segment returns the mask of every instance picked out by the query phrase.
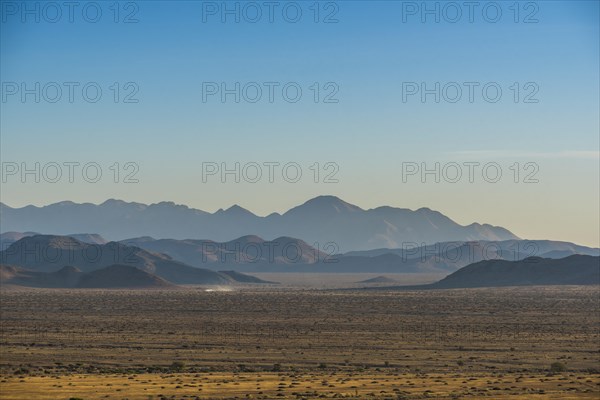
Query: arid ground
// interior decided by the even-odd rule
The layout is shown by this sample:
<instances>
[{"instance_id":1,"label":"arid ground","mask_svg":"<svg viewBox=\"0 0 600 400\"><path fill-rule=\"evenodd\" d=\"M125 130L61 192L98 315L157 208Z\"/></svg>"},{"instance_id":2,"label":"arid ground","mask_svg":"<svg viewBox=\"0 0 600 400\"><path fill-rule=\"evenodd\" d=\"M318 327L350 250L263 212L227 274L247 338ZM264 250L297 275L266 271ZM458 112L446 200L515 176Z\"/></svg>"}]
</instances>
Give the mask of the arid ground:
<instances>
[{"instance_id":1,"label":"arid ground","mask_svg":"<svg viewBox=\"0 0 600 400\"><path fill-rule=\"evenodd\" d=\"M0 295L1 307L0 399L163 399L214 399L237 398L272 399L347 398L416 399L427 398L554 399L599 398L600 394L600 288L568 286L398 292L383 291L241 290L208 293L200 289L119 291L85 290L3 290Z\"/></svg>"}]
</instances>

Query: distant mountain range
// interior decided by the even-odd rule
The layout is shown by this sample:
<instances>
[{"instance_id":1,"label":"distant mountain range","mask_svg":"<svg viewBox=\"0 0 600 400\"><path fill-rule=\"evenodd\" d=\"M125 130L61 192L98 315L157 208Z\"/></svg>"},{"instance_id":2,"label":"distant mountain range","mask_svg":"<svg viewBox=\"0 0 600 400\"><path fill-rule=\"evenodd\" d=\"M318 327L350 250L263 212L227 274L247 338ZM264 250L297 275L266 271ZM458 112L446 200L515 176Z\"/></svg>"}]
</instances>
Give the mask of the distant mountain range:
<instances>
[{"instance_id":1,"label":"distant mountain range","mask_svg":"<svg viewBox=\"0 0 600 400\"><path fill-rule=\"evenodd\" d=\"M521 261L490 260L478 262L462 268L439 281L430 285L370 287L364 290L388 290L392 289L407 290L448 289L488 287L522 286L545 285L600 285L600 257L596 257L584 255L571 255L571 256L559 259L552 259L536 257L529 257Z\"/></svg>"},{"instance_id":2,"label":"distant mountain range","mask_svg":"<svg viewBox=\"0 0 600 400\"><path fill-rule=\"evenodd\" d=\"M447 243L439 245L437 254L429 247L422 249L426 256L412 250L398 250L382 254L378 251L368 252L364 255L324 255L300 240L287 237L280 238L280 243L265 241L256 236L246 236L232 242L156 240L147 237L129 240L137 245L114 242L103 244L85 243L69 236L37 235L22 237L0 253L0 281L4 284L37 287L72 288L164 288L182 284L221 285L271 283L241 272L390 272L446 272L450 275L435 284L406 287L389 287L396 289L435 289L502 286L570 284L574 285L600 284L600 256L577 254L558 259L524 256L524 252L515 252L521 259L514 261L503 259L482 259L472 255L484 249L495 248L494 257L500 257L502 248L525 249L533 243L546 254L559 256L576 250L597 254L599 249L591 249L563 242L540 241L536 242L517 241L513 243L501 242L469 242L456 245L450 251ZM260 249L286 247L308 254L289 253L297 262L287 258L286 253L272 253L272 257L256 253ZM392 284L392 280L384 276L361 282L368 284ZM468 257L456 258L456 251L469 250ZM196 266L181 262L182 258L194 262ZM179 259L161 252L165 250L177 255ZM92 235L84 235L98 241L102 238ZM141 249L142 244L153 250ZM236 269L223 271L224 267Z\"/></svg>"},{"instance_id":3,"label":"distant mountain range","mask_svg":"<svg viewBox=\"0 0 600 400\"><path fill-rule=\"evenodd\" d=\"M137 278L156 281L163 280L169 283L176 284L225 285L243 282L266 282L231 271L224 273L207 269L194 267L172 259L167 255L150 252L136 247L114 242L103 244L89 244L70 237L49 235L26 236L11 245L5 250L0 252L0 264L17 269L18 276L25 274L36 282L40 280L60 281L63 274L69 275L67 281L73 283L72 278L75 270L87 274L85 279L110 281L112 279L116 283L124 284ZM132 267L147 274L143 275L125 267ZM63 267L75 268L64 270ZM103 272L96 272L110 267ZM117 264L123 267L112 267Z\"/></svg>"},{"instance_id":4,"label":"distant mountain range","mask_svg":"<svg viewBox=\"0 0 600 400\"><path fill-rule=\"evenodd\" d=\"M600 256L600 248L593 248L579 245L569 242L545 240L506 240L502 241L443 242L422 246L407 246L403 248L393 249L385 248L362 251L353 251L343 254L347 256L360 256L373 257L385 254L395 254L407 259L432 257L437 258L443 258L458 264L470 263L487 259L502 259L515 261L534 256L545 258L562 258L576 254Z\"/></svg>"},{"instance_id":5,"label":"distant mountain range","mask_svg":"<svg viewBox=\"0 0 600 400\"><path fill-rule=\"evenodd\" d=\"M95 232L110 240L122 240L134 237L150 236L160 239L208 239L225 242L241 236L254 235L267 238L288 237L298 238L323 251L325 246L333 242L341 252L382 248L400 248L406 242L430 244L449 241L508 240L518 238L508 230L501 227L475 223L464 227L439 212L424 208L413 210L385 206L366 210L333 196L319 196L282 214L273 213L265 217L258 216L236 205L228 209L211 213L168 202L149 205L110 199L99 205L89 203L79 204L67 201L40 207L30 205L22 208L12 208L0 202L0 220L3 231L24 232L28 231L66 235L76 232Z\"/></svg>"},{"instance_id":6,"label":"distant mountain range","mask_svg":"<svg viewBox=\"0 0 600 400\"><path fill-rule=\"evenodd\" d=\"M128 239L121 243L139 247L146 250L166 254L172 258L194 266L216 270L227 268L232 268L246 272L327 272L360 273L367 272L390 273L435 272L453 272L464 266L483 260L500 259L514 261L533 256L552 258L560 258L575 254L600 256L600 250L566 242L514 240L494 242L485 241L477 242L445 242L432 245L401 249L381 249L341 254L327 253L314 248L301 240L288 237L283 237L268 241L256 236L245 236L228 242L218 242L203 240L185 240L163 239L157 240L147 237Z\"/></svg>"},{"instance_id":7,"label":"distant mountain range","mask_svg":"<svg viewBox=\"0 0 600 400\"><path fill-rule=\"evenodd\" d=\"M317 272L340 273L450 273L470 264L484 260L499 259L515 261L534 256L546 258L561 258L576 254L600 256L600 249L581 246L567 242L540 240L535 241L523 240L463 242L445 242L427 246L409 247L402 249L378 249L366 251L356 251L343 254L328 253L318 250L299 239L283 237L268 241L252 234L227 242L218 242L210 240L195 240L155 239L148 237L127 239L118 243L129 249L134 248L141 249L172 261L177 261L190 266L218 271L229 269L250 273L255 272ZM79 234L73 236L90 245L87 251L91 252L107 241L98 234ZM6 245L18 237L27 237L30 233L23 234L14 232L0 235L0 240ZM120 260L108 260L115 263Z\"/></svg>"},{"instance_id":8,"label":"distant mountain range","mask_svg":"<svg viewBox=\"0 0 600 400\"><path fill-rule=\"evenodd\" d=\"M131 246L136 246L149 251L167 254L172 258L193 266L208 268L220 268L220 266L234 266L240 264L313 264L333 257L317 249L298 239L287 237L281 237L268 241L254 235L250 235L226 242L218 242L210 240L195 240L155 239L148 237L132 238L119 242Z\"/></svg>"}]
</instances>

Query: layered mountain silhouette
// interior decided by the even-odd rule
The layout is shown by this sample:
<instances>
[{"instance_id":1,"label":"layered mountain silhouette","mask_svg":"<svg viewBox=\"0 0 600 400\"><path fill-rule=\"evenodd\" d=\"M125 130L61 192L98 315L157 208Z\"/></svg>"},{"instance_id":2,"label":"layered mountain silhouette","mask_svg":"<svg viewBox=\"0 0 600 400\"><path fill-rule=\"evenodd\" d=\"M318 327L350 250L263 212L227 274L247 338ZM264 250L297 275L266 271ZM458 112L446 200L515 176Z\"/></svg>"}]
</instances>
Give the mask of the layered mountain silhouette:
<instances>
[{"instance_id":1,"label":"layered mountain silhouette","mask_svg":"<svg viewBox=\"0 0 600 400\"><path fill-rule=\"evenodd\" d=\"M408 243L402 248L393 249L385 248L362 251L353 251L345 253L346 256L364 256L371 257L389 253L399 255L405 258L415 258L433 255L458 260L467 256L471 256L470 262L479 261L486 259L504 259L514 261L534 256L545 258L562 258L576 254L600 256L600 249L583 246L569 242L545 240L505 240L499 241L444 242L421 246Z\"/></svg>"},{"instance_id":2,"label":"layered mountain silhouette","mask_svg":"<svg viewBox=\"0 0 600 400\"><path fill-rule=\"evenodd\" d=\"M455 243L453 248L447 242L435 247L428 246L417 252L413 249L397 249L393 252L379 254L379 251L363 252L368 255L324 255L300 240L287 237L279 238L280 242L264 240L256 236L246 236L231 242L159 240L148 238L137 238L135 243L161 250L169 250L209 268L188 265L166 254L116 242L101 244L84 243L72 237L51 235L23 236L0 254L0 279L3 284L38 287L73 288L135 288L168 287L179 284L227 285L237 283L271 283L240 272L428 272L448 272L449 276L438 282L430 285L391 287L397 289L434 289L534 285L571 285L600 284L600 257L596 255L570 255L564 258L530 257L518 249L526 249L531 246L543 254L559 256L574 251L597 254L598 250L563 242L540 241L478 242ZM286 253L290 259L283 254L257 255L257 249L275 249L279 246L296 249ZM473 260L474 250L495 248L492 255L498 259ZM521 257L517 262L501 258L503 248L517 249L508 256ZM379 277L362 283L387 283L387 278ZM469 250L468 257L457 258L455 252ZM236 270L222 270L225 265L234 265Z\"/></svg>"},{"instance_id":3,"label":"layered mountain silhouette","mask_svg":"<svg viewBox=\"0 0 600 400\"><path fill-rule=\"evenodd\" d=\"M103 244L95 244L85 243L71 237L50 235L38 235L24 237L11 245L5 250L0 252L0 263L33 272L42 273L73 273L77 271L61 269L66 266L74 267L83 273L89 273L116 265L120 266L105 271L98 275L91 275L94 281L108 279L116 273L127 281L133 272L142 280L143 275L124 267L131 267L171 283L176 284L184 284L223 285L235 283L236 279L230 275L203 268L197 268L175 260L164 254L154 253L136 247L114 242ZM50 275L45 278L52 279L56 275ZM245 280L252 280L252 277L244 277ZM146 280L152 278L147 276Z\"/></svg>"},{"instance_id":4,"label":"layered mountain silhouette","mask_svg":"<svg viewBox=\"0 0 600 400\"><path fill-rule=\"evenodd\" d=\"M280 237L294 237L319 248L330 242L334 242L342 252L353 250L365 250L381 248L398 248L407 242L430 244L447 241L507 240L519 238L506 229L486 224L472 224L464 227L440 213L426 208L412 210L385 206L366 210L346 202L334 196L319 196L282 214L273 213L265 217L258 216L237 205L227 209L211 213L168 202L163 202L149 205L110 199L99 205L89 203L79 204L67 201L41 207L31 206L12 208L0 202L0 218L3 231L16 231L49 232L66 236L72 232L95 232L111 240L123 240L128 238L147 236L158 238L187 239L207 239L225 242L237 237L252 235L271 238Z\"/></svg>"},{"instance_id":5,"label":"layered mountain silhouette","mask_svg":"<svg viewBox=\"0 0 600 400\"><path fill-rule=\"evenodd\" d=\"M128 239L120 243L139 247L149 251L166 254L172 258L194 266L216 270L224 268L234 268L240 271L251 272L400 272L408 273L419 272L451 272L474 261L467 251L457 257L454 253L444 254L440 252L435 254L429 249L421 255L420 248L412 251L396 252L392 250L378 254L356 252L351 254L333 254L334 247L327 253L319 250L298 239L282 237L267 241L253 234L226 242L217 242L209 240L195 240L155 239L147 237ZM481 255L475 261L482 260ZM445 245L444 250L450 246ZM499 257L494 253L494 258ZM459 246L463 243L454 245Z\"/></svg>"},{"instance_id":6,"label":"layered mountain silhouette","mask_svg":"<svg viewBox=\"0 0 600 400\"><path fill-rule=\"evenodd\" d=\"M249 235L225 242L218 242L211 240L195 240L155 239L148 237L133 238L119 242L127 245L142 248L149 251L166 254L172 258L193 266L217 269L228 266L234 266L238 264L314 264L331 256L298 239L287 237L280 237L269 241L255 235Z\"/></svg>"},{"instance_id":7,"label":"layered mountain silhouette","mask_svg":"<svg viewBox=\"0 0 600 400\"><path fill-rule=\"evenodd\" d=\"M42 260L47 263L49 256L55 253L54 245L77 251L85 263L107 265L120 262L132 255L137 256L128 262L143 264L152 273L154 263L174 263L182 268L179 264L217 271L229 269L246 272L289 272L372 273L451 273L467 265L484 260L502 260L517 261L533 256L547 258L562 258L575 254L600 256L600 249L581 246L567 242L540 240L479 241L471 242L445 242L422 246L409 245L400 249L378 249L337 254L335 246L326 253L315 248L301 240L289 237L281 237L271 240L265 240L255 235L244 236L231 241L158 239L147 237L132 238L116 243L106 243L102 248L92 242L106 242L97 234L79 234L74 237L44 236L53 238L48 243L24 242L19 251L28 268L37 260L26 250L32 246L41 248L47 253ZM10 232L5 235L15 238L30 237L31 233ZM13 248L2 257L14 256L18 250ZM106 259L96 257L97 252L113 257ZM66 256L58 256L58 262L62 262ZM47 268L54 271L56 262ZM44 265L35 265L32 267L45 269ZM84 243L76 237L81 237L89 241ZM83 243L79 245L69 239Z\"/></svg>"},{"instance_id":8,"label":"layered mountain silhouette","mask_svg":"<svg viewBox=\"0 0 600 400\"><path fill-rule=\"evenodd\" d=\"M155 239L147 237L128 239L121 243L139 247L149 251L162 253L190 265L217 270L224 268L234 268L240 271L251 272L345 272L361 273L365 272L388 273L443 272L448 273L475 262L492 259L519 260L532 256L540 256L548 258L560 258L574 254L600 255L600 250L566 242L515 240L495 242L484 241L474 242L447 242L424 246L408 246L403 249L381 249L337 254L320 251L301 240L287 237L283 237L268 241L256 236L246 236L227 242L218 242L207 240L193 240Z\"/></svg>"}]
</instances>

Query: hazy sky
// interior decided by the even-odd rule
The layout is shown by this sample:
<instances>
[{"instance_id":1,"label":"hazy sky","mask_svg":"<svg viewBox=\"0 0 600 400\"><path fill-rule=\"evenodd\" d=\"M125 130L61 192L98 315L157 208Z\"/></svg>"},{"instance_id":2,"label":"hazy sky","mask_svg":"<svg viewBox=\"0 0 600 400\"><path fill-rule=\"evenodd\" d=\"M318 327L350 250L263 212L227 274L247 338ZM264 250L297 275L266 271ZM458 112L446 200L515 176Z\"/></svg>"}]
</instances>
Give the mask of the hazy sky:
<instances>
[{"instance_id":1,"label":"hazy sky","mask_svg":"<svg viewBox=\"0 0 600 400\"><path fill-rule=\"evenodd\" d=\"M169 200L209 211L238 204L260 215L283 211L319 194L332 194L365 208L387 205L416 209L424 206L438 210L462 224L478 222L504 226L523 238L565 240L593 246L600 246L599 7L597 1L505 2L474 2L471 10L461 2L423 2L379 1L297 2L227 2L182 1L106 2L80 2L72 9L58 3L2 1L1 52L2 109L1 114L2 202L14 207L30 204L42 205L64 200L99 203L109 198L149 203ZM220 177L222 166L233 171L239 162L239 184L234 172ZM39 184L34 173L21 175L23 168L34 170L39 162ZM439 162L439 183L434 172L421 177L421 169L434 170ZM94 178L98 167L103 176Z\"/></svg>"}]
</instances>

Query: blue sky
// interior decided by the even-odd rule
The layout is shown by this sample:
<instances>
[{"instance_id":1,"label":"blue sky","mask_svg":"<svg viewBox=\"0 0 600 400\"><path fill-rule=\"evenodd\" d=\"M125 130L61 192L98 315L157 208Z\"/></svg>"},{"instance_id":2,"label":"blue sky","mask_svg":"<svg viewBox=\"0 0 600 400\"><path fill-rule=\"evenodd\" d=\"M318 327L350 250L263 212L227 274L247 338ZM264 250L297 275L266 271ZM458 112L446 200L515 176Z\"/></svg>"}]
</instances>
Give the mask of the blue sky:
<instances>
[{"instance_id":1,"label":"blue sky","mask_svg":"<svg viewBox=\"0 0 600 400\"><path fill-rule=\"evenodd\" d=\"M333 194L367 209L384 204L415 209L426 206L442 212L461 223L486 222L506 227L522 237L557 239L599 246L599 232L599 6L597 1L554 1L520 2L516 24L514 2L477 2L471 24L464 6L462 18L456 23L446 21L442 10L438 24L432 15L406 14L416 2L386 1L319 2L319 23L314 23L314 2L277 2L272 24L261 1L262 18L257 24L228 15L224 24L219 13L208 15L205 11L223 2L120 2L116 24L112 2L95 2L87 7L90 16L98 8L103 12L97 23L87 22L82 13L83 1L70 22L66 8L56 22L48 22L56 14L42 2L28 2L30 9L40 8L39 23L32 14L21 15L22 2L2 2L1 51L0 63L3 92L0 154L4 163L97 162L108 178L111 164L137 163L139 183L115 183L106 177L98 182L24 182L10 175L2 185L1 201L13 206L46 204L67 199L99 203L111 197L148 203L168 200L211 211L237 203L259 214L282 211L319 194ZM202 183L202 162L238 163L298 162L305 178L297 183L261 181L257 183L211 180ZM502 167L503 178L493 185L480 177L473 182L401 180L404 162L427 163L495 162ZM257 103L222 101L216 95L203 102L203 82L233 83L294 82L304 90L298 103L287 103L278 91L272 104L265 95ZM12 82L32 87L36 83L94 82L104 91L98 103L85 102L78 88L71 104L64 93L57 103L5 94ZM416 95L403 102L402 89L405 82L425 83L428 88L456 81L464 90L457 103ZM314 183L309 166L334 162L339 166L338 183ZM514 183L511 164L536 163L539 183ZM317 81L322 96L329 81L337 86L336 103L314 103L311 85ZM494 104L482 98L480 87L491 82L503 89L501 99ZM137 86L136 103L122 103L127 81ZM281 8L303 10L299 23L285 21ZM463 82L478 82L473 103L468 102ZM494 9L484 16L480 10L489 3L497 5L503 14L493 24ZM114 103L112 83L120 83L120 102ZM534 89L537 103L523 103L523 97ZM324 17L333 11L338 23L323 23ZM520 102L514 103L515 81L519 85ZM448 2L428 2L428 7L446 7ZM122 21L133 11L134 24Z\"/></svg>"}]
</instances>

